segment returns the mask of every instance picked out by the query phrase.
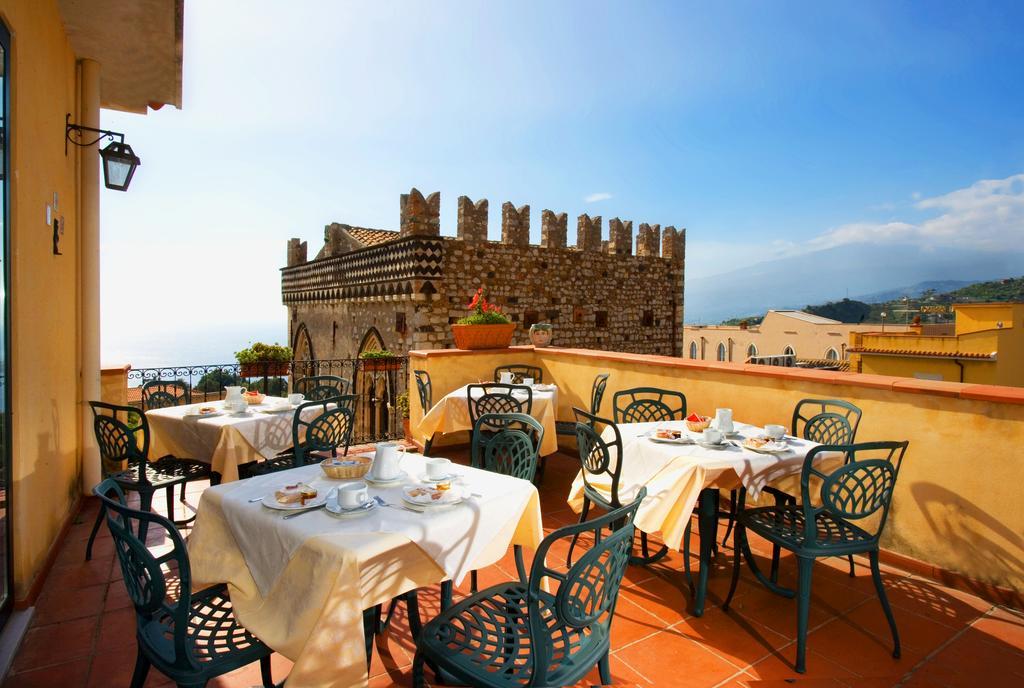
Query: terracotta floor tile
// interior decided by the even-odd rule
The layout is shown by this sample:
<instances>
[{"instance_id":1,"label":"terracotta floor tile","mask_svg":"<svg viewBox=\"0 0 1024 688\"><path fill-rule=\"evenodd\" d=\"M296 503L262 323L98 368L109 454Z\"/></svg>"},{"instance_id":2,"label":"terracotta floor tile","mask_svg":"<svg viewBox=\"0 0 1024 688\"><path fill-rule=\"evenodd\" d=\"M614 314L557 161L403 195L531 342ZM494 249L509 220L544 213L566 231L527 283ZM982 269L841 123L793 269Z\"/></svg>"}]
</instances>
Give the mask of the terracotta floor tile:
<instances>
[{"instance_id":1,"label":"terracotta floor tile","mask_svg":"<svg viewBox=\"0 0 1024 688\"><path fill-rule=\"evenodd\" d=\"M746 669L746 673L759 680L785 680L799 684L808 679L837 679L841 680L854 676L852 672L812 649L807 650L807 671L803 675L796 673L794 666L796 651L796 643L791 643ZM759 685L754 682L750 685Z\"/></svg>"},{"instance_id":2,"label":"terracotta floor tile","mask_svg":"<svg viewBox=\"0 0 1024 688\"><path fill-rule=\"evenodd\" d=\"M763 626L751 623L741 616L724 612L719 609L712 609L699 618L692 617L673 627L672 631L681 634L706 647L714 653L726 659L741 669L759 661L788 644L788 639Z\"/></svg>"},{"instance_id":3,"label":"terracotta floor tile","mask_svg":"<svg viewBox=\"0 0 1024 688\"><path fill-rule=\"evenodd\" d=\"M87 688L103 688L117 686L129 686L132 677L136 661L136 646L133 642L112 650L98 652L94 657L88 675ZM147 676L145 688L161 688L165 686L174 685L172 681L152 667Z\"/></svg>"},{"instance_id":4,"label":"terracotta floor tile","mask_svg":"<svg viewBox=\"0 0 1024 688\"><path fill-rule=\"evenodd\" d=\"M84 562L84 548L82 558L74 563L62 566L55 566L48 575L44 587L44 593L52 589L62 588L77 589L109 582L113 578L114 560L113 555ZM73 549L78 547L71 545Z\"/></svg>"},{"instance_id":5,"label":"terracotta floor tile","mask_svg":"<svg viewBox=\"0 0 1024 688\"><path fill-rule=\"evenodd\" d=\"M940 651L930 662L937 667L947 670L974 676L980 685L985 682L999 686L1001 681L1014 681L1016 685L1024 685L1024 657L1013 648L992 643L989 637L968 630Z\"/></svg>"},{"instance_id":6,"label":"terracotta floor tile","mask_svg":"<svg viewBox=\"0 0 1024 688\"><path fill-rule=\"evenodd\" d=\"M630 645L615 654L637 669L649 680L659 686L713 686L733 676L737 672L736 666L683 635L670 629Z\"/></svg>"},{"instance_id":7,"label":"terracotta floor tile","mask_svg":"<svg viewBox=\"0 0 1024 688\"><path fill-rule=\"evenodd\" d=\"M627 599L663 621L666 627L681 621L690 615L689 608L691 600L687 589L681 589L676 584L658 576L652 576L646 580L635 585L623 588L620 592L620 598Z\"/></svg>"},{"instance_id":8,"label":"terracotta floor tile","mask_svg":"<svg viewBox=\"0 0 1024 688\"><path fill-rule=\"evenodd\" d=\"M61 661L68 661L89 656L93 650L95 637L97 633L97 617L88 617L71 621L32 628L26 634L14 662L14 671L21 671L44 666Z\"/></svg>"},{"instance_id":9,"label":"terracotta floor tile","mask_svg":"<svg viewBox=\"0 0 1024 688\"><path fill-rule=\"evenodd\" d=\"M32 621L32 626L38 626L72 620L78 618L98 615L103 609L108 583L102 583L97 585L76 589L68 587L49 587L39 598Z\"/></svg>"},{"instance_id":10,"label":"terracotta floor tile","mask_svg":"<svg viewBox=\"0 0 1024 688\"><path fill-rule=\"evenodd\" d=\"M617 650L665 629L666 625L659 619L638 606L625 599L620 599L617 605L615 616L611 625L611 646L613 650Z\"/></svg>"},{"instance_id":11,"label":"terracotta floor tile","mask_svg":"<svg viewBox=\"0 0 1024 688\"><path fill-rule=\"evenodd\" d=\"M925 651L916 648L903 646L900 659L892 658L893 649L891 640L888 635L883 639L876 636L861 627L842 620L836 619L813 631L808 634L808 648L857 675L870 677L901 676L907 673L926 655Z\"/></svg>"},{"instance_id":12,"label":"terracotta floor tile","mask_svg":"<svg viewBox=\"0 0 1024 688\"><path fill-rule=\"evenodd\" d=\"M86 685L86 679L89 667L90 658L83 658L74 661L10 675L3 684L4 688L53 688L58 685L62 688L79 688Z\"/></svg>"},{"instance_id":13,"label":"terracotta floor tile","mask_svg":"<svg viewBox=\"0 0 1024 688\"><path fill-rule=\"evenodd\" d=\"M105 613L100 618L100 629L97 644L97 651L104 651L127 645L135 646L136 629L135 612L133 608L125 608Z\"/></svg>"},{"instance_id":14,"label":"terracotta floor tile","mask_svg":"<svg viewBox=\"0 0 1024 688\"><path fill-rule=\"evenodd\" d=\"M997 607L983 618L975 622L972 628L973 632L981 633L990 637L992 641L1024 653L1024 612Z\"/></svg>"},{"instance_id":15,"label":"terracotta floor tile","mask_svg":"<svg viewBox=\"0 0 1024 688\"><path fill-rule=\"evenodd\" d=\"M915 577L907 577L894 581L885 588L892 605L955 627L962 627L974 621L994 606L988 602L961 592L942 587L934 583Z\"/></svg>"},{"instance_id":16,"label":"terracotta floor tile","mask_svg":"<svg viewBox=\"0 0 1024 688\"><path fill-rule=\"evenodd\" d=\"M126 588L121 581L116 581L109 585L103 609L104 612L114 611L120 609L131 607L132 603Z\"/></svg>"},{"instance_id":17,"label":"terracotta floor tile","mask_svg":"<svg viewBox=\"0 0 1024 688\"><path fill-rule=\"evenodd\" d=\"M961 630L948 626L928 617L924 617L903 609L895 609L894 613L897 626L903 646L929 652L939 647ZM870 633L886 643L891 643L891 632L881 607L877 600L869 600L838 619L836 623L848 623Z\"/></svg>"}]
</instances>

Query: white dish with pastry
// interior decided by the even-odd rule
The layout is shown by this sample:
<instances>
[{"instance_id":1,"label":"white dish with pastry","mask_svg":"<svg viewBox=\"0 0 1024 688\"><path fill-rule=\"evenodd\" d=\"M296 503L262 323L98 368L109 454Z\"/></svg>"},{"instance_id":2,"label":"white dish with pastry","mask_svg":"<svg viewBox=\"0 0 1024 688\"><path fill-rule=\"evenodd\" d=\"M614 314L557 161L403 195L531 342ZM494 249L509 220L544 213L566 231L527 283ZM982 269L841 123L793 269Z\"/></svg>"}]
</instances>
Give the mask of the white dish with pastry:
<instances>
[{"instance_id":1,"label":"white dish with pastry","mask_svg":"<svg viewBox=\"0 0 1024 688\"><path fill-rule=\"evenodd\" d=\"M777 440L765 435L748 438L742 444L743 447L752 451L765 454L776 454L788 452L790 448L789 444L784 440Z\"/></svg>"},{"instance_id":2,"label":"white dish with pastry","mask_svg":"<svg viewBox=\"0 0 1024 688\"><path fill-rule=\"evenodd\" d=\"M327 497L327 491L318 489L309 483L291 483L279 487L263 497L262 504L269 508L288 511L305 509L319 506L325 504Z\"/></svg>"},{"instance_id":3,"label":"white dish with pastry","mask_svg":"<svg viewBox=\"0 0 1024 688\"><path fill-rule=\"evenodd\" d=\"M463 501L465 495L462 487L449 483L440 483L436 484L426 484L403 487L402 501L414 506L427 509L446 506L452 506Z\"/></svg>"}]
</instances>

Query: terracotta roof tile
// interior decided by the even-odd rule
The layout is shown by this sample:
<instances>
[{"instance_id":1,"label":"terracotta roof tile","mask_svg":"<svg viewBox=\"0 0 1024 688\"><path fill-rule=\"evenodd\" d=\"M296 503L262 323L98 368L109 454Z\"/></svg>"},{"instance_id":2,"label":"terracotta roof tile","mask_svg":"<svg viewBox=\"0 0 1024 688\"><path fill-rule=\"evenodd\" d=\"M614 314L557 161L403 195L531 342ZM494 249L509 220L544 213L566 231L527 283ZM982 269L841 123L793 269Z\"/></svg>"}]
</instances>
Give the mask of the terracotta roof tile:
<instances>
[{"instance_id":1,"label":"terracotta roof tile","mask_svg":"<svg viewBox=\"0 0 1024 688\"><path fill-rule=\"evenodd\" d=\"M398 238L399 233L395 231L357 227L352 227L347 229L348 234L365 246L372 246L388 242Z\"/></svg>"},{"instance_id":2,"label":"terracotta roof tile","mask_svg":"<svg viewBox=\"0 0 1024 688\"><path fill-rule=\"evenodd\" d=\"M896 349L869 347L855 347L847 350L851 353L893 355L925 357L946 358L957 358L987 360L995 360L996 355L995 352L989 353L933 351L906 349Z\"/></svg>"}]
</instances>

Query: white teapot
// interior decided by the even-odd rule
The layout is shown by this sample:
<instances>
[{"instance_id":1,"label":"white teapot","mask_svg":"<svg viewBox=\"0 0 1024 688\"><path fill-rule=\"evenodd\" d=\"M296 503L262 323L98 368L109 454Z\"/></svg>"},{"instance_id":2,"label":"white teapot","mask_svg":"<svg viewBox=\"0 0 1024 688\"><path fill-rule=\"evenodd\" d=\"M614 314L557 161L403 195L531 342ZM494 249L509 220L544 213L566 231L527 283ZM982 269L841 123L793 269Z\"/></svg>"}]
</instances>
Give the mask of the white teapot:
<instances>
[{"instance_id":1,"label":"white teapot","mask_svg":"<svg viewBox=\"0 0 1024 688\"><path fill-rule=\"evenodd\" d=\"M223 405L226 410L233 413L240 413L247 410L248 404L243 395L247 388L240 386L225 386L226 394Z\"/></svg>"},{"instance_id":2,"label":"white teapot","mask_svg":"<svg viewBox=\"0 0 1024 688\"><path fill-rule=\"evenodd\" d=\"M374 479L387 481L398 478L401 474L400 463L405 447L395 442L381 442L377 444L371 470Z\"/></svg>"}]
</instances>

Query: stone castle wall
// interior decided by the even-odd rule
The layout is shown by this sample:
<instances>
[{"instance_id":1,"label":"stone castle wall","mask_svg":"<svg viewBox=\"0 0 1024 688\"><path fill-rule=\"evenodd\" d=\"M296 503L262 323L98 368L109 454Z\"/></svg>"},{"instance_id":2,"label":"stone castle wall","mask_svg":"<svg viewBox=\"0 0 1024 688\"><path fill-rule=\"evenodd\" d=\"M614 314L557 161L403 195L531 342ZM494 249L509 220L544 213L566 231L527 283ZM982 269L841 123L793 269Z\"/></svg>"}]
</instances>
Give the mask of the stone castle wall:
<instances>
[{"instance_id":1,"label":"stone castle wall","mask_svg":"<svg viewBox=\"0 0 1024 688\"><path fill-rule=\"evenodd\" d=\"M288 266L282 270L282 291L289 313L293 347L307 332L313 355L318 359L355 357L369 331L393 352L453 347L449 324L468 314L465 305L480 285L517 324L514 343L528 343L529 324L546 321L554 325L553 345L681 356L682 352L683 289L686 230L641 223L634 244L633 222L610 219L608 242L601 239L602 217L579 216L575 246L568 247L567 214L544 209L541 214L541 245L529 244L530 207L502 204L502 241L487 241L488 201L458 198L457 237L440 237L440 198L437 192L425 197L415 188L400 200L400 235L395 241L351 252L306 262L306 245L295 238L289 242Z\"/></svg>"}]
</instances>

